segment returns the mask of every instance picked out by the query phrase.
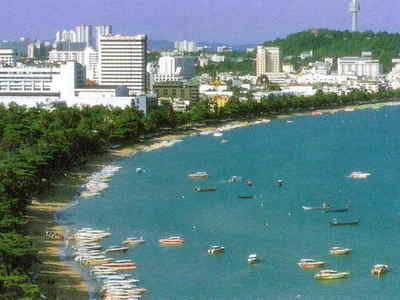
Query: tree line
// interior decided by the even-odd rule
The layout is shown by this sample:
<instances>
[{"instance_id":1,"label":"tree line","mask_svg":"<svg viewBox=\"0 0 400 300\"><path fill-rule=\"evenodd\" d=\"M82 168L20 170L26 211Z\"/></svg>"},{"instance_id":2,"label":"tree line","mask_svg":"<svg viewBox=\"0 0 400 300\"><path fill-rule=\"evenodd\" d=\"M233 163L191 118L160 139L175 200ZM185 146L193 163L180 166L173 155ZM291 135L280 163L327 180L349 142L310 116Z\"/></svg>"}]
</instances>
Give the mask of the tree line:
<instances>
[{"instance_id":1,"label":"tree line","mask_svg":"<svg viewBox=\"0 0 400 300\"><path fill-rule=\"evenodd\" d=\"M50 110L39 108L28 108L12 104L7 107L0 105L0 299L39 299L41 292L34 273L35 265L40 263L37 249L35 249L28 234L25 215L32 198L51 188L57 177L69 171L75 166L84 164L91 155L108 151L113 143L137 142L147 135L161 133L172 130L185 130L198 123L208 123L231 119L244 119L333 107L392 98L400 96L400 91L390 91L383 90L373 94L363 91L354 91L347 95L325 94L320 92L310 97L289 95L264 97L259 101L255 101L250 94L241 95L238 91L224 107L219 108L210 101L202 101L195 104L186 112L174 112L171 106L164 105L152 111L146 116L133 107L123 109L100 106L88 107L60 107Z\"/></svg>"}]
</instances>

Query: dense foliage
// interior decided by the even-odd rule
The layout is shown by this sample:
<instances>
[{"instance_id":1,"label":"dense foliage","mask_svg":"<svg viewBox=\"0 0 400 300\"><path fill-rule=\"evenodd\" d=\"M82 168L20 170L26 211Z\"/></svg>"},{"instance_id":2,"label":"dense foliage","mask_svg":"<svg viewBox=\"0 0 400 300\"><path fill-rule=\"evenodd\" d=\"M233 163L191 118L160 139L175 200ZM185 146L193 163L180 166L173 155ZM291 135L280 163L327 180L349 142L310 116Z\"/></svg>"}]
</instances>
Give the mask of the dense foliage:
<instances>
[{"instance_id":1,"label":"dense foliage","mask_svg":"<svg viewBox=\"0 0 400 300\"><path fill-rule=\"evenodd\" d=\"M207 73L215 76L219 73L226 72L232 72L238 75L255 74L255 53L248 53L235 51L233 52L224 53L220 54L225 57L225 62L217 63L209 61L208 65L204 67L197 67L197 73L200 74Z\"/></svg>"},{"instance_id":2,"label":"dense foliage","mask_svg":"<svg viewBox=\"0 0 400 300\"><path fill-rule=\"evenodd\" d=\"M386 72L392 68L391 59L398 56L400 52L400 33L392 34L385 32L379 32L375 33L371 31L360 32L340 31L321 29L315 30L305 31L289 35L285 38L272 41L265 42L265 45L269 45L280 46L283 57L290 56L297 56L306 51L313 50L314 54L311 60L315 61L327 57L360 56L362 51L371 51L376 58L380 60L383 65ZM294 59L294 63L299 63L299 59Z\"/></svg>"},{"instance_id":3,"label":"dense foliage","mask_svg":"<svg viewBox=\"0 0 400 300\"><path fill-rule=\"evenodd\" d=\"M311 97L287 96L271 96L258 102L254 101L249 94L244 95L248 100L240 102L238 97L243 97L238 90L225 107L218 108L207 101L200 102L193 106L190 111L183 113L176 113L167 105L153 111L146 117L134 108L119 109L99 106L79 108L70 108L60 107L53 110L31 109L15 105L8 107L0 106L0 299L39 299L40 291L35 281L34 265L38 263L38 254L26 232L24 215L32 197L50 188L57 175L64 174L74 166L84 163L91 154L107 151L112 143L123 142L135 142L145 134L160 133L166 130L188 127L193 122L215 122L219 120L256 117L352 104L379 99L384 99L400 96L400 91L382 91L376 94L357 91L345 96L319 93Z\"/></svg>"}]
</instances>

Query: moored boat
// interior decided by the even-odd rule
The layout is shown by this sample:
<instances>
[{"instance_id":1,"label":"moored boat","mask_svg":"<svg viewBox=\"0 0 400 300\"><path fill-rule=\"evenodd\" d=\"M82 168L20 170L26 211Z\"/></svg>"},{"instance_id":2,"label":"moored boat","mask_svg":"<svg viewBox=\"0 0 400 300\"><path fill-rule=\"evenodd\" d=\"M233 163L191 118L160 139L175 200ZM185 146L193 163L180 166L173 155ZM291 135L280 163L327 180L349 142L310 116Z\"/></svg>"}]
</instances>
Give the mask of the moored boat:
<instances>
[{"instance_id":1,"label":"moored boat","mask_svg":"<svg viewBox=\"0 0 400 300\"><path fill-rule=\"evenodd\" d=\"M353 250L349 248L337 247L331 247L329 251L330 255L343 255L348 254Z\"/></svg>"},{"instance_id":2,"label":"moored boat","mask_svg":"<svg viewBox=\"0 0 400 300\"><path fill-rule=\"evenodd\" d=\"M257 254L250 254L247 259L248 263L250 264L254 264L259 262L259 260Z\"/></svg>"},{"instance_id":3,"label":"moored boat","mask_svg":"<svg viewBox=\"0 0 400 300\"><path fill-rule=\"evenodd\" d=\"M298 266L303 269L313 269L325 266L326 264L326 262L314 260L315 259L302 259L298 262Z\"/></svg>"},{"instance_id":4,"label":"moored boat","mask_svg":"<svg viewBox=\"0 0 400 300\"><path fill-rule=\"evenodd\" d=\"M189 177L193 179L197 179L208 178L208 176L209 176L207 172L197 172L189 174L188 173L188 177Z\"/></svg>"},{"instance_id":5,"label":"moored boat","mask_svg":"<svg viewBox=\"0 0 400 300\"><path fill-rule=\"evenodd\" d=\"M114 246L112 246L108 248L105 251L105 253L124 253L128 251L128 248L126 247Z\"/></svg>"},{"instance_id":6,"label":"moored boat","mask_svg":"<svg viewBox=\"0 0 400 300\"><path fill-rule=\"evenodd\" d=\"M325 212L328 213L335 213L346 212L350 209L348 208L339 208L333 209L335 208L329 208L331 209L326 209Z\"/></svg>"},{"instance_id":7,"label":"moored boat","mask_svg":"<svg viewBox=\"0 0 400 300\"><path fill-rule=\"evenodd\" d=\"M371 270L371 274L374 275L380 276L381 275L389 271L388 265L382 264L376 264L376 266L375 264Z\"/></svg>"},{"instance_id":8,"label":"moored boat","mask_svg":"<svg viewBox=\"0 0 400 300\"><path fill-rule=\"evenodd\" d=\"M225 251L225 248L223 246L215 245L213 246L212 246L208 249L208 253L211 254L216 254L221 253Z\"/></svg>"},{"instance_id":9,"label":"moored boat","mask_svg":"<svg viewBox=\"0 0 400 300\"><path fill-rule=\"evenodd\" d=\"M203 188L195 187L194 190L196 192L208 192L217 191L217 188Z\"/></svg>"},{"instance_id":10,"label":"moored boat","mask_svg":"<svg viewBox=\"0 0 400 300\"><path fill-rule=\"evenodd\" d=\"M312 210L310 211L323 210L325 211L331 208L330 204L324 202L323 204L322 202L322 206L318 207L315 207L303 206L301 207L305 210Z\"/></svg>"},{"instance_id":11,"label":"moored boat","mask_svg":"<svg viewBox=\"0 0 400 300\"><path fill-rule=\"evenodd\" d=\"M358 220L348 221L344 221L340 222L335 218L331 220L329 224L332 226L340 226L351 225L349 226L353 225L357 225L361 222L357 219Z\"/></svg>"},{"instance_id":12,"label":"moored boat","mask_svg":"<svg viewBox=\"0 0 400 300\"><path fill-rule=\"evenodd\" d=\"M253 199L256 198L252 195L239 195L238 197L242 199Z\"/></svg>"},{"instance_id":13,"label":"moored boat","mask_svg":"<svg viewBox=\"0 0 400 300\"><path fill-rule=\"evenodd\" d=\"M128 246L132 246L144 243L146 242L143 237L138 238L136 237L130 237L128 238L122 242L123 245Z\"/></svg>"},{"instance_id":14,"label":"moored boat","mask_svg":"<svg viewBox=\"0 0 400 300\"><path fill-rule=\"evenodd\" d=\"M230 141L226 139L222 139L224 140L221 140L221 144L228 144L229 142Z\"/></svg>"},{"instance_id":15,"label":"moored boat","mask_svg":"<svg viewBox=\"0 0 400 300\"><path fill-rule=\"evenodd\" d=\"M325 280L338 279L345 278L352 273L348 272L339 272L335 270L322 270L316 274L315 273L314 278L320 280Z\"/></svg>"},{"instance_id":16,"label":"moored boat","mask_svg":"<svg viewBox=\"0 0 400 300\"><path fill-rule=\"evenodd\" d=\"M163 239L160 239L159 242L160 244L165 245L182 245L184 243L184 239L181 237L177 236L174 236Z\"/></svg>"},{"instance_id":17,"label":"moored boat","mask_svg":"<svg viewBox=\"0 0 400 300\"><path fill-rule=\"evenodd\" d=\"M248 186L253 186L253 182L249 180L246 180L244 183Z\"/></svg>"}]
</instances>

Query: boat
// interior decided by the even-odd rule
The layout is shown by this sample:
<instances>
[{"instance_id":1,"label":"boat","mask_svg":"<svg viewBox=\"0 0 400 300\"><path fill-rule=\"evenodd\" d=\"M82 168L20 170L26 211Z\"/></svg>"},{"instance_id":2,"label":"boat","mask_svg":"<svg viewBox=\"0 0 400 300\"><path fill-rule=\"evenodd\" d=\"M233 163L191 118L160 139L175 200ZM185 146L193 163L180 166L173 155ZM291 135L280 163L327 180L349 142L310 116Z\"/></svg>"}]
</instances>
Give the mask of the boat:
<instances>
[{"instance_id":1,"label":"boat","mask_svg":"<svg viewBox=\"0 0 400 300\"><path fill-rule=\"evenodd\" d=\"M146 242L143 237L138 238L136 237L132 237L128 238L121 243L126 246L131 246L141 244Z\"/></svg>"},{"instance_id":2,"label":"boat","mask_svg":"<svg viewBox=\"0 0 400 300\"><path fill-rule=\"evenodd\" d=\"M208 253L211 254L216 254L221 253L225 251L225 248L223 246L213 245L215 246L211 246L208 250Z\"/></svg>"},{"instance_id":3,"label":"boat","mask_svg":"<svg viewBox=\"0 0 400 300\"><path fill-rule=\"evenodd\" d=\"M194 173L188 174L188 178L189 177L193 179L197 179L208 178L208 173L206 172L196 172Z\"/></svg>"},{"instance_id":4,"label":"boat","mask_svg":"<svg viewBox=\"0 0 400 300\"><path fill-rule=\"evenodd\" d=\"M136 169L136 173L143 173L144 171L144 169L139 167L137 168Z\"/></svg>"},{"instance_id":5,"label":"boat","mask_svg":"<svg viewBox=\"0 0 400 300\"><path fill-rule=\"evenodd\" d=\"M389 271L388 265L382 264L376 264L376 266L375 264L371 270L371 274L373 275L377 275L379 276Z\"/></svg>"},{"instance_id":6,"label":"boat","mask_svg":"<svg viewBox=\"0 0 400 300\"><path fill-rule=\"evenodd\" d=\"M228 144L229 142L229 140L225 139L223 139L223 141L222 139L220 143L223 144Z\"/></svg>"},{"instance_id":7,"label":"boat","mask_svg":"<svg viewBox=\"0 0 400 300\"><path fill-rule=\"evenodd\" d=\"M234 182L238 182L242 180L242 177L238 176L231 176L228 180L228 182L232 183Z\"/></svg>"},{"instance_id":8,"label":"boat","mask_svg":"<svg viewBox=\"0 0 400 300\"><path fill-rule=\"evenodd\" d=\"M335 213L346 212L350 209L348 208L339 208L335 209L326 209L325 212L328 213Z\"/></svg>"},{"instance_id":9,"label":"boat","mask_svg":"<svg viewBox=\"0 0 400 300\"><path fill-rule=\"evenodd\" d=\"M160 244L165 245L182 245L184 243L184 239L181 237L177 236L174 236L163 239L160 239L159 242Z\"/></svg>"},{"instance_id":10,"label":"boat","mask_svg":"<svg viewBox=\"0 0 400 300\"><path fill-rule=\"evenodd\" d=\"M337 247L331 247L329 251L330 255L343 255L348 254L353 250L349 248Z\"/></svg>"},{"instance_id":11,"label":"boat","mask_svg":"<svg viewBox=\"0 0 400 300\"><path fill-rule=\"evenodd\" d=\"M249 180L246 180L244 183L248 186L253 186L253 182Z\"/></svg>"},{"instance_id":12,"label":"boat","mask_svg":"<svg viewBox=\"0 0 400 300\"><path fill-rule=\"evenodd\" d=\"M239 195L238 197L242 199L254 199L255 197L251 195Z\"/></svg>"},{"instance_id":13,"label":"boat","mask_svg":"<svg viewBox=\"0 0 400 300\"><path fill-rule=\"evenodd\" d=\"M112 246L108 248L105 251L105 253L124 253L128 251L128 248L126 247L114 246Z\"/></svg>"},{"instance_id":14,"label":"boat","mask_svg":"<svg viewBox=\"0 0 400 300\"><path fill-rule=\"evenodd\" d=\"M251 254L249 255L247 260L249 264L254 264L258 262L259 262L259 260L257 254Z\"/></svg>"},{"instance_id":15,"label":"boat","mask_svg":"<svg viewBox=\"0 0 400 300\"><path fill-rule=\"evenodd\" d=\"M315 207L303 206L301 207L305 210L310 210L314 211L319 210L326 210L330 209L330 205L327 203L323 203L321 207Z\"/></svg>"},{"instance_id":16,"label":"boat","mask_svg":"<svg viewBox=\"0 0 400 300\"><path fill-rule=\"evenodd\" d=\"M314 260L315 259L302 259L298 262L298 266L303 269L313 269L325 266L326 264L326 262Z\"/></svg>"},{"instance_id":17,"label":"boat","mask_svg":"<svg viewBox=\"0 0 400 300\"><path fill-rule=\"evenodd\" d=\"M357 219L357 220L343 222L339 222L335 217L329 224L332 226L338 226L353 225L357 225L361 222Z\"/></svg>"},{"instance_id":18,"label":"boat","mask_svg":"<svg viewBox=\"0 0 400 300\"><path fill-rule=\"evenodd\" d=\"M372 173L357 171L352 172L350 175L347 176L347 177L355 179L364 179L368 178L371 174Z\"/></svg>"},{"instance_id":19,"label":"boat","mask_svg":"<svg viewBox=\"0 0 400 300\"><path fill-rule=\"evenodd\" d=\"M196 192L208 192L217 191L217 188L203 188L195 187L194 190Z\"/></svg>"},{"instance_id":20,"label":"boat","mask_svg":"<svg viewBox=\"0 0 400 300\"><path fill-rule=\"evenodd\" d=\"M345 278L352 273L348 272L339 272L335 270L322 270L315 274L314 277L315 279L320 280L328 280Z\"/></svg>"},{"instance_id":21,"label":"boat","mask_svg":"<svg viewBox=\"0 0 400 300\"><path fill-rule=\"evenodd\" d=\"M282 187L284 183L284 181L280 179L280 180L277 181L277 185L278 187Z\"/></svg>"}]
</instances>

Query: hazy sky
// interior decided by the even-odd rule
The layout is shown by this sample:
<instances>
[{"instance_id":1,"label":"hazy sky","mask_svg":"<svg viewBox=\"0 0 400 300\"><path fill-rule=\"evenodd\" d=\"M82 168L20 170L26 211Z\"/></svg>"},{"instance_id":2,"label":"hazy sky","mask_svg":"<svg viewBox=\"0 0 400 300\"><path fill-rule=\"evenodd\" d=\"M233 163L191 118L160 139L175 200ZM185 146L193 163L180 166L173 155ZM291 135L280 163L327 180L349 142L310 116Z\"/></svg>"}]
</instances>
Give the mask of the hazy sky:
<instances>
[{"instance_id":1,"label":"hazy sky","mask_svg":"<svg viewBox=\"0 0 400 300\"><path fill-rule=\"evenodd\" d=\"M116 33L132 34L145 33L152 39L164 39L168 40L187 39L202 41L217 41L235 43L259 42L287 35L287 34L311 28L347 29L351 27L351 20L348 10L348 0L163 0L0 0L2 5L0 12L0 39L11 39L23 36L40 39L53 39L57 30L72 28L78 24L112 24ZM367 30L397 32L400 27L400 0L361 0L360 29Z\"/></svg>"}]
</instances>

